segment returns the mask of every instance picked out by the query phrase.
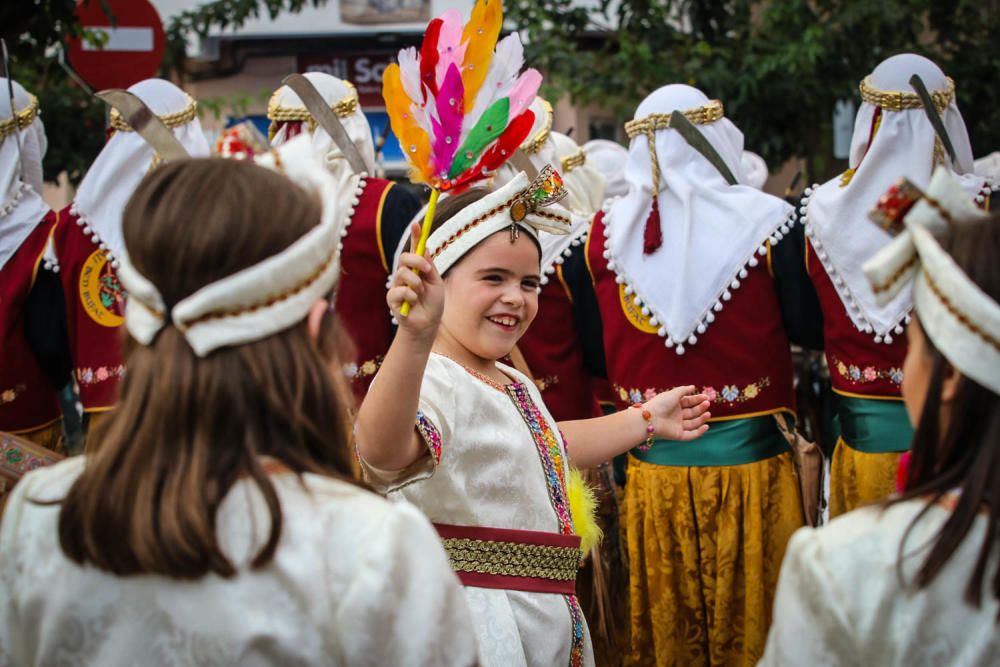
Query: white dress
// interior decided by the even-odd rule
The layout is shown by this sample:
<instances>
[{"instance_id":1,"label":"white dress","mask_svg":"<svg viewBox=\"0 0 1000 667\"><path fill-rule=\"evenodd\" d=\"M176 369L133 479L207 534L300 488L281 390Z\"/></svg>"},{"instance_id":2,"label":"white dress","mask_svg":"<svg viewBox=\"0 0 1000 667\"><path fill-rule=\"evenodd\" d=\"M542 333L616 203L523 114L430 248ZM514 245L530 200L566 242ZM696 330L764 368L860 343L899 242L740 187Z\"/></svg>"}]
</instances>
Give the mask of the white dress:
<instances>
[{"instance_id":1,"label":"white dress","mask_svg":"<svg viewBox=\"0 0 1000 667\"><path fill-rule=\"evenodd\" d=\"M758 665L785 666L869 665L873 667L951 667L1000 665L1000 627L996 622L999 605L989 588L999 560L995 544L988 567L981 609L967 604L963 594L981 547L986 527L985 517L978 517L961 545L929 587L919 590L901 586L897 573L898 548L905 531L926 503L913 499L886 509L865 508L846 514L820 529L803 528L795 533L787 549L780 576L772 624L764 657ZM917 554L903 562L905 579L910 582L930 552L918 549L935 537L951 511L942 505L934 505L908 537L907 552Z\"/></svg>"},{"instance_id":2,"label":"white dress","mask_svg":"<svg viewBox=\"0 0 1000 667\"><path fill-rule=\"evenodd\" d=\"M533 382L512 368L498 363L497 367L517 382L502 389L476 377L456 362L437 354L431 354L425 371L420 396L417 428L428 444L429 454L404 471L393 473L377 470L361 462L374 487L392 498L403 498L420 508L434 523L572 534L564 481L569 473L564 441ZM594 664L589 632L575 596L492 589L466 586L466 596L479 639L480 660L487 667L560 667L575 664Z\"/></svg>"},{"instance_id":3,"label":"white dress","mask_svg":"<svg viewBox=\"0 0 1000 667\"><path fill-rule=\"evenodd\" d=\"M308 474L303 476L308 491L292 473L271 476L282 506L284 526L273 562L252 571L246 565L268 534L268 513L258 487L250 480L238 480L219 508L217 526L221 547L240 571L230 580L212 574L190 582L153 575L120 577L69 561L61 551L57 531L59 506L40 506L29 501L61 499L84 467L84 456L25 475L9 498L0 531L0 666L63 665L116 666L177 666L450 665L466 667L476 662L476 641L462 590L432 527L414 507L392 503L345 482Z\"/></svg>"}]
</instances>

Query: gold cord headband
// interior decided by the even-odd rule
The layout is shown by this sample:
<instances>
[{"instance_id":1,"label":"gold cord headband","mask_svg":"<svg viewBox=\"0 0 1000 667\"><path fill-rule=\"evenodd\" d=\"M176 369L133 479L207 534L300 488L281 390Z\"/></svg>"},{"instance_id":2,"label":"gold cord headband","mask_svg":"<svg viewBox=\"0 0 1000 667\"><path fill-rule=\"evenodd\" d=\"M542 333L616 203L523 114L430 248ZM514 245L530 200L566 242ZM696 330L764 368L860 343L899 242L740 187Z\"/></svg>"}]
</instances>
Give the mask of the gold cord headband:
<instances>
[{"instance_id":1,"label":"gold cord headband","mask_svg":"<svg viewBox=\"0 0 1000 667\"><path fill-rule=\"evenodd\" d=\"M197 102L187 94L186 96L188 103L185 108L177 112L157 116L162 123L169 129L173 129L186 124L194 120L197 114ZM118 110L112 107L110 114L110 122L111 126L115 131L126 132L132 132L133 128L127 123Z\"/></svg>"},{"instance_id":2,"label":"gold cord headband","mask_svg":"<svg viewBox=\"0 0 1000 667\"><path fill-rule=\"evenodd\" d=\"M544 126L528 141L521 145L521 150L528 154L534 154L540 151L549 137L553 122L553 110L551 104L546 100L538 98L546 114L546 118Z\"/></svg>"},{"instance_id":3,"label":"gold cord headband","mask_svg":"<svg viewBox=\"0 0 1000 667\"><path fill-rule=\"evenodd\" d=\"M652 174L653 195L654 201L659 191L660 171L654 136L655 132L662 129L669 129L671 114L654 113L645 117L627 122L624 127L629 140L641 135L646 135ZM723 103L718 100L712 100L702 106L680 112L694 124L708 124L724 118L724 110Z\"/></svg>"},{"instance_id":4,"label":"gold cord headband","mask_svg":"<svg viewBox=\"0 0 1000 667\"><path fill-rule=\"evenodd\" d=\"M577 167L584 165L586 161L586 156L582 148L576 152L560 159L563 173L568 173Z\"/></svg>"},{"instance_id":5,"label":"gold cord headband","mask_svg":"<svg viewBox=\"0 0 1000 667\"><path fill-rule=\"evenodd\" d=\"M883 91L875 88L871 81L871 75L860 81L859 88L862 100L874 106L890 111L899 111L922 108L921 98L915 93L902 91ZM946 77L946 90L931 91L930 95L938 112L942 113L955 97L955 83L950 77Z\"/></svg>"},{"instance_id":6,"label":"gold cord headband","mask_svg":"<svg viewBox=\"0 0 1000 667\"><path fill-rule=\"evenodd\" d=\"M29 94L30 101L27 107L19 111L15 112L12 118L0 120L0 141L3 141L6 137L14 134L14 132L28 128L38 115L38 101L35 96Z\"/></svg>"},{"instance_id":7,"label":"gold cord headband","mask_svg":"<svg viewBox=\"0 0 1000 667\"><path fill-rule=\"evenodd\" d=\"M315 130L317 126L316 121L305 106L282 106L279 101L280 94L284 86L273 93L268 104L267 117L271 122L269 128L268 139L272 140L277 132L277 124L281 122L308 122L311 130ZM330 105L330 109L340 118L345 118L355 113L359 106L359 99L356 89L349 81L341 80L349 92L346 97Z\"/></svg>"}]
</instances>

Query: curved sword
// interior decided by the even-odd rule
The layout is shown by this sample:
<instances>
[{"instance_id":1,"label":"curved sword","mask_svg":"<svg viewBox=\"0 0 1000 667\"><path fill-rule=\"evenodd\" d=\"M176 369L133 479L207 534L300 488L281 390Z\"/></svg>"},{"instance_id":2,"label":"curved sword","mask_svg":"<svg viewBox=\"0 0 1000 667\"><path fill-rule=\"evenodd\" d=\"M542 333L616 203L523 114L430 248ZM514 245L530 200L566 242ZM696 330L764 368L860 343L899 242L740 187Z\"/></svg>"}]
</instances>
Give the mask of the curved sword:
<instances>
[{"instance_id":1,"label":"curved sword","mask_svg":"<svg viewBox=\"0 0 1000 667\"><path fill-rule=\"evenodd\" d=\"M150 145L163 161L167 162L191 157L188 152L177 138L138 96L126 90L118 89L109 89L98 92L96 96L116 109L128 125Z\"/></svg>"}]
</instances>

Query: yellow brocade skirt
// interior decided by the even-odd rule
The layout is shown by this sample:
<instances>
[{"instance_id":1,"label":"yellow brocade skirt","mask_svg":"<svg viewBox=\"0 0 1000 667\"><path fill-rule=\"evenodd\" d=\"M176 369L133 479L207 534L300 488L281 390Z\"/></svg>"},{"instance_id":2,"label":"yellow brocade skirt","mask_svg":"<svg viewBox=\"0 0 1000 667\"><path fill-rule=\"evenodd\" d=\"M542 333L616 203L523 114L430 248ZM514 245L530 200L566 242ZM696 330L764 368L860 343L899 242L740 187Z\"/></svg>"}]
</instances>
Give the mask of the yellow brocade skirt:
<instances>
[{"instance_id":1,"label":"yellow brocade skirt","mask_svg":"<svg viewBox=\"0 0 1000 667\"><path fill-rule=\"evenodd\" d=\"M831 518L845 513L867 504L883 500L896 491L896 474L901 453L896 452L882 453L865 453L852 448L841 438L837 443L832 459L831 465L829 510Z\"/></svg>"},{"instance_id":2,"label":"yellow brocade skirt","mask_svg":"<svg viewBox=\"0 0 1000 667\"><path fill-rule=\"evenodd\" d=\"M755 665L763 653L771 619L774 593L786 545L793 532L803 525L799 489L790 452L753 463L722 467L678 467L649 464L629 456L624 512L630 575L630 648L624 664L668 666Z\"/></svg>"}]
</instances>

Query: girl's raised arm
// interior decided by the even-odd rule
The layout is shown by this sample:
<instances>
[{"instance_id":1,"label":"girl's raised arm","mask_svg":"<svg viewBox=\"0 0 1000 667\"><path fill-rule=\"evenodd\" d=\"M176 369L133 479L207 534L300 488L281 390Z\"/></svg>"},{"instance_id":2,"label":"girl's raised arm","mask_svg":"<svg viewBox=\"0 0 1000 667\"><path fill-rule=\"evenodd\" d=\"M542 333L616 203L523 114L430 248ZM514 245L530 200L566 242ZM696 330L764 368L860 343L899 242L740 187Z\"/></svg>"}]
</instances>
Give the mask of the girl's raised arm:
<instances>
[{"instance_id":1,"label":"girl's raised arm","mask_svg":"<svg viewBox=\"0 0 1000 667\"><path fill-rule=\"evenodd\" d=\"M403 470L428 452L415 430L416 416L424 372L439 325L444 305L444 288L442 280L431 261L412 253L404 253L400 259L400 265L387 296L387 301L400 326L376 378L362 403L355 425L355 436L359 454L366 463L375 468L388 471ZM399 310L404 301L412 304L408 317L400 317ZM414 248L421 228L414 223L410 229Z\"/></svg>"},{"instance_id":2,"label":"girl's raised arm","mask_svg":"<svg viewBox=\"0 0 1000 667\"><path fill-rule=\"evenodd\" d=\"M560 422L559 426L566 438L568 455L573 466L581 469L598 465L646 441L650 435L654 438L686 441L698 438L709 429L707 422L712 415L708 411L710 403L706 394L694 394L695 386L682 386L659 394L640 406L602 417L589 419Z\"/></svg>"}]
</instances>

